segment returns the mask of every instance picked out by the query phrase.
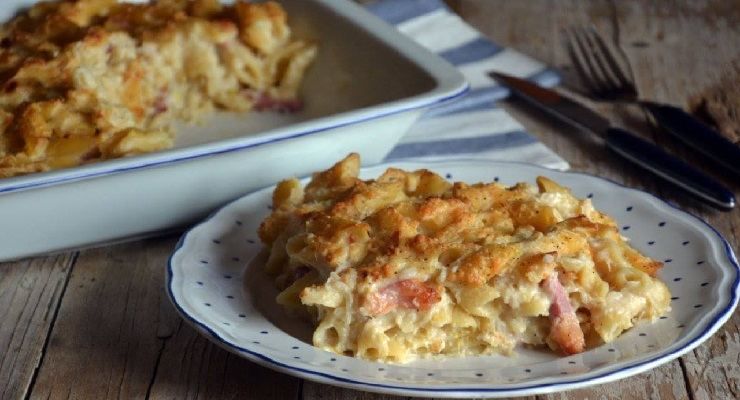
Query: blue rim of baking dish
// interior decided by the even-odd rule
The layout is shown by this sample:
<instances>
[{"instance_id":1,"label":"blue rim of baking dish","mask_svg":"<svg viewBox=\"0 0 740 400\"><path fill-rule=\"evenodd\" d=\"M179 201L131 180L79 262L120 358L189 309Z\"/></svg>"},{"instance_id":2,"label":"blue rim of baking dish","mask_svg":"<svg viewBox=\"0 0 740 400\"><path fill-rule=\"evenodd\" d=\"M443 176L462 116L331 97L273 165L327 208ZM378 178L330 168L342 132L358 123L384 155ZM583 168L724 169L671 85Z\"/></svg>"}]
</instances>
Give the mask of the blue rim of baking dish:
<instances>
[{"instance_id":1,"label":"blue rim of baking dish","mask_svg":"<svg viewBox=\"0 0 740 400\"><path fill-rule=\"evenodd\" d=\"M230 342L222 337L215 331L186 312L180 305L175 298L172 286L174 279L172 268L173 259L182 247L190 233L213 218L224 209L242 198L233 200L217 210L182 235L167 261L166 278L166 288L168 296L180 315L198 329L209 334L218 345L232 352L237 351L251 360L268 367L277 367L278 371L286 372L309 379L313 376L322 377L340 384L360 385L372 388L387 389L389 393L401 394L405 391L421 394L425 392L432 393L497 394L519 395L548 393L559 390L577 389L582 384L589 385L603 383L635 375L673 360L697 347L717 331L730 317L737 304L740 290L740 267L731 246L718 230L701 218L672 204L668 201L645 191L629 187L609 179L582 172L570 172L551 170L534 164L522 162L507 162L499 161L503 164L514 164L533 167L551 172L585 176L601 180L631 191L645 194L664 203L674 209L689 216L707 226L722 242L727 260L734 267L735 276L730 288L730 298L725 308L719 311L715 317L707 324L706 328L682 346L671 351L662 353L646 360L636 362L621 368L582 379L520 386L500 387L463 387L457 388L423 387L410 387L361 381L337 376L327 373L294 366L273 359L256 351L245 348ZM438 164L460 162L486 163L486 161L467 159L453 159L442 161L432 161L428 164ZM398 160L393 163L405 162ZM614 378L617 374L623 376Z\"/></svg>"}]
</instances>

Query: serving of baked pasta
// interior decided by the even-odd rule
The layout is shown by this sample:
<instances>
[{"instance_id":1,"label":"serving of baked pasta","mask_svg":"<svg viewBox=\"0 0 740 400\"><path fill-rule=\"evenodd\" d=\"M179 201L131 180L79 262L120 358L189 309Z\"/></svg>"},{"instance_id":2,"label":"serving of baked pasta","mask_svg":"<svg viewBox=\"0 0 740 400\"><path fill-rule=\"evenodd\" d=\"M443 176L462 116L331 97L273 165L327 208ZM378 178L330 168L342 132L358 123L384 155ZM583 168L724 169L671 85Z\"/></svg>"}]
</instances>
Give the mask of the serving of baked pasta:
<instances>
[{"instance_id":1,"label":"serving of baked pasta","mask_svg":"<svg viewBox=\"0 0 740 400\"><path fill-rule=\"evenodd\" d=\"M238 112L260 109L296 110L300 107L298 92L304 73L315 57L317 47L311 42L295 39L288 24L285 10L276 2L252 3L242 0L226 7L217 0L155 0L147 4L120 2L116 0L59 0L38 3L0 27L0 178L67 167L102 160L166 149L173 144L173 121L200 121L215 109Z\"/></svg>"},{"instance_id":2,"label":"serving of baked pasta","mask_svg":"<svg viewBox=\"0 0 740 400\"><path fill-rule=\"evenodd\" d=\"M259 235L269 254L265 267L281 291L276 300L290 313L314 322L313 345L329 351L378 361L404 363L421 357L511 354L517 345L546 347L559 354L574 354L611 341L640 321L652 321L670 311L670 294L667 286L655 276L663 264L640 254L621 236L613 219L595 209L589 199L578 199L566 188L545 177L537 177L536 186L522 182L510 187L495 183L451 183L429 170L406 171L390 168L374 180L359 180L359 157L353 153L326 171L316 173L304 188L296 178L279 183L273 193L273 211L260 225Z\"/></svg>"}]
</instances>

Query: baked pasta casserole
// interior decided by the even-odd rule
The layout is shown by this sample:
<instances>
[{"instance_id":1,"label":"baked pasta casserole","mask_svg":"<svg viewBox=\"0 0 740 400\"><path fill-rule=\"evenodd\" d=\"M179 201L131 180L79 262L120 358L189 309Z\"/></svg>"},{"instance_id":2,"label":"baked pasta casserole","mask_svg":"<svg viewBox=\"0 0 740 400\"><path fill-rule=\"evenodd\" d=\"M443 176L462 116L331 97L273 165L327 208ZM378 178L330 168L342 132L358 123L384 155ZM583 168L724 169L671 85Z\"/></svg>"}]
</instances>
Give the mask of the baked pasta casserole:
<instances>
[{"instance_id":1,"label":"baked pasta casserole","mask_svg":"<svg viewBox=\"0 0 740 400\"><path fill-rule=\"evenodd\" d=\"M0 27L0 177L9 177L168 148L172 145L171 125L175 120L198 121L214 109L243 112L253 109L295 109L301 106L296 94L305 71L315 57L316 47L313 43L293 38L283 8L275 2L251 3L241 0L230 6L222 6L218 0L159 0L146 4L125 3L114 0L64 0L51 2L40 2Z\"/></svg>"},{"instance_id":2,"label":"baked pasta casserole","mask_svg":"<svg viewBox=\"0 0 740 400\"><path fill-rule=\"evenodd\" d=\"M512 352L516 345L546 346L560 354L573 354L612 340L641 320L652 321L670 311L670 292L655 275L663 264L638 253L619 233L614 219L594 209L589 199L578 200L570 191L545 177L537 177L536 187L522 182L508 188L498 183L451 183L427 169L410 172L391 168L374 180L358 179L359 157L354 153L324 172L316 173L304 189L295 178L279 183L273 193L273 211L262 223L258 234L270 253L265 266L281 291L276 300L290 312L314 320L313 345L332 352L386 362L406 362L420 357L477 355Z\"/></svg>"}]
</instances>

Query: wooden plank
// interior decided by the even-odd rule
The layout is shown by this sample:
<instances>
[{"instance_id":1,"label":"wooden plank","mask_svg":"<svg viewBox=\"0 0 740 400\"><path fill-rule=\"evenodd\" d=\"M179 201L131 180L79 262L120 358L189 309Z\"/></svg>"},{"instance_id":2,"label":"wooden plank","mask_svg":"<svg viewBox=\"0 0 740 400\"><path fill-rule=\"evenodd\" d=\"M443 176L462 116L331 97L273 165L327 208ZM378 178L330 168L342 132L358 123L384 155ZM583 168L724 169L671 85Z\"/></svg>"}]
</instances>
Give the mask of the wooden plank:
<instances>
[{"instance_id":1,"label":"wooden plank","mask_svg":"<svg viewBox=\"0 0 740 400\"><path fill-rule=\"evenodd\" d=\"M64 290L70 267L74 259L73 252L54 256L30 259L0 264L0 330L0 398L5 399L23 398L31 383L34 372L42 356L42 352L59 302Z\"/></svg>"},{"instance_id":2,"label":"wooden plank","mask_svg":"<svg viewBox=\"0 0 740 400\"><path fill-rule=\"evenodd\" d=\"M73 398L205 398L209 399L241 397L246 393L256 393L261 398L283 398L286 393L295 399L299 385L298 380L263 368L230 354L207 341L181 320L170 303L164 290L164 267L176 240L172 236L90 250L81 253L74 267L51 334L48 347L31 394L31 398L41 398L69 396Z\"/></svg>"},{"instance_id":3,"label":"wooden plank","mask_svg":"<svg viewBox=\"0 0 740 400\"><path fill-rule=\"evenodd\" d=\"M693 399L711 400L716 399L735 399L740 398L740 328L740 314L736 311L730 321L706 343L682 358L682 362L691 388L694 395Z\"/></svg>"},{"instance_id":4,"label":"wooden plank","mask_svg":"<svg viewBox=\"0 0 740 400\"><path fill-rule=\"evenodd\" d=\"M150 399L224 399L243 398L266 399L297 399L300 391L300 380L260 366L228 352L211 343L181 319L172 337L168 339L162 351L162 355L156 376L153 381L150 393Z\"/></svg>"},{"instance_id":5,"label":"wooden plank","mask_svg":"<svg viewBox=\"0 0 740 400\"><path fill-rule=\"evenodd\" d=\"M668 364L633 377L611 383L587 388L536 397L542 400L564 400L613 399L618 400L669 399L688 399L689 395L686 389L682 370L678 362L672 362Z\"/></svg>"},{"instance_id":6,"label":"wooden plank","mask_svg":"<svg viewBox=\"0 0 740 400\"><path fill-rule=\"evenodd\" d=\"M163 289L163 270L167 255L174 244L173 238L142 241L85 251L80 254L70 276L68 290L63 298L35 384L31 392L31 398L143 398L147 393L163 343L172 333L178 321Z\"/></svg>"}]
</instances>

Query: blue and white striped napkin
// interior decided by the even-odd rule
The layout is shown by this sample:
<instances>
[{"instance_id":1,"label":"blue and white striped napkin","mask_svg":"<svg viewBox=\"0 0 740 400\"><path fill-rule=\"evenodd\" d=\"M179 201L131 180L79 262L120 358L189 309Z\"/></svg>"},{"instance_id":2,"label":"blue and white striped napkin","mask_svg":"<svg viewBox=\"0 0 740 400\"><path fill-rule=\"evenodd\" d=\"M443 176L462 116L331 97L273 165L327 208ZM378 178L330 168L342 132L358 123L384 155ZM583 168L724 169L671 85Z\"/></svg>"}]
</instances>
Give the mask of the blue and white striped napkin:
<instances>
[{"instance_id":1,"label":"blue and white striped napkin","mask_svg":"<svg viewBox=\"0 0 740 400\"><path fill-rule=\"evenodd\" d=\"M541 63L511 49L500 47L483 36L454 13L440 0L379 0L367 6L370 11L431 51L436 53L458 68L471 85L471 90L463 96L430 109L410 130L388 156L387 160L408 159L440 160L450 158L470 158L527 162L557 169L568 169L568 163L542 144L512 117L494 103L508 95L508 90L487 76L487 72L493 70L530 79L544 86L555 86L559 81L559 74Z\"/></svg>"}]
</instances>

